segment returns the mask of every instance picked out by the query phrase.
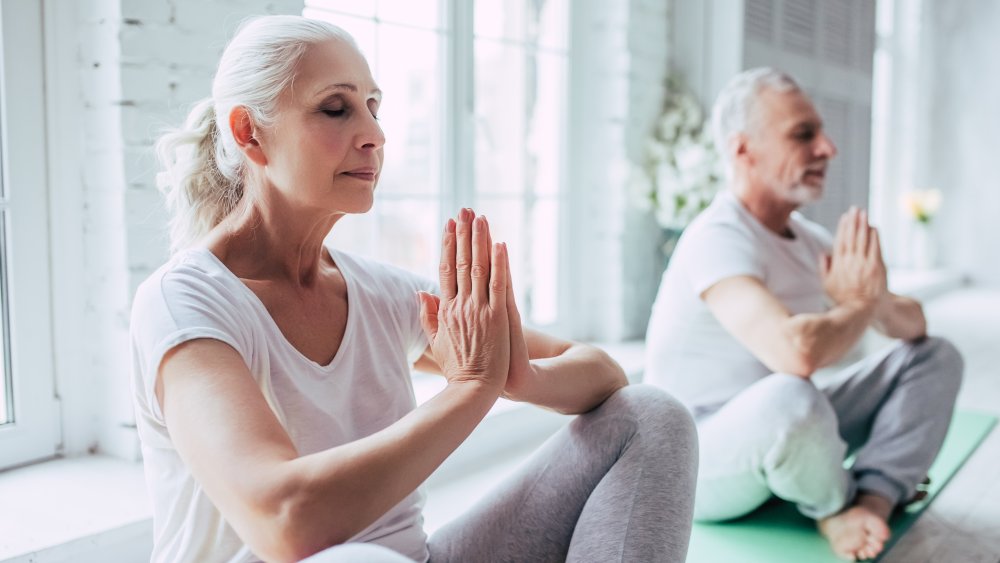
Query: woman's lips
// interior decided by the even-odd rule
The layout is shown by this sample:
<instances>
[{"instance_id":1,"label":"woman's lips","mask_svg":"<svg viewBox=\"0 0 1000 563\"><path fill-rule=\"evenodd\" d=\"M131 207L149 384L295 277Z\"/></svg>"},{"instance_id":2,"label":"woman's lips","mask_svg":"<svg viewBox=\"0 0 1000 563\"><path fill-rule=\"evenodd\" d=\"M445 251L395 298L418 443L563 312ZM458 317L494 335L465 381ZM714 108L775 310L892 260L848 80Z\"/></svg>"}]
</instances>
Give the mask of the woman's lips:
<instances>
[{"instance_id":1,"label":"woman's lips","mask_svg":"<svg viewBox=\"0 0 1000 563\"><path fill-rule=\"evenodd\" d=\"M344 173L344 175L363 180L368 181L374 181L376 177L376 170L365 169L367 170L356 170Z\"/></svg>"}]
</instances>

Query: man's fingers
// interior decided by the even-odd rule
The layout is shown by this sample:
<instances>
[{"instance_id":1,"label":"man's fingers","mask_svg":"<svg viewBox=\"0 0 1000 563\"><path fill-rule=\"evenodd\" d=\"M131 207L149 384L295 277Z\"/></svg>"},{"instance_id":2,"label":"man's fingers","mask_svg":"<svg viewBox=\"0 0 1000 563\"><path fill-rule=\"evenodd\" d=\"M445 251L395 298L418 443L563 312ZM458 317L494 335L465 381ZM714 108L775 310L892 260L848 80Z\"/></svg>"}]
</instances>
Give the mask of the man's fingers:
<instances>
[{"instance_id":1,"label":"man's fingers","mask_svg":"<svg viewBox=\"0 0 1000 563\"><path fill-rule=\"evenodd\" d=\"M851 213L850 210L841 216L838 225L834 243L834 252L841 254L846 253L848 250L849 225Z\"/></svg>"},{"instance_id":2,"label":"man's fingers","mask_svg":"<svg viewBox=\"0 0 1000 563\"><path fill-rule=\"evenodd\" d=\"M490 280L489 283L489 303L491 308L495 310L501 306L506 307L507 293L508 267L506 245L501 243L497 243L493 245L491 255L492 259Z\"/></svg>"},{"instance_id":3,"label":"man's fingers","mask_svg":"<svg viewBox=\"0 0 1000 563\"><path fill-rule=\"evenodd\" d=\"M831 268L832 262L832 258L829 254L823 253L818 257L819 265L819 269L822 277L826 277L829 273Z\"/></svg>"},{"instance_id":4,"label":"man's fingers","mask_svg":"<svg viewBox=\"0 0 1000 563\"><path fill-rule=\"evenodd\" d=\"M454 299L457 290L456 281L455 264L456 254L456 226L455 221L449 218L445 227L442 240L442 250L439 268L439 279L443 298L447 300Z\"/></svg>"},{"instance_id":5,"label":"man's fingers","mask_svg":"<svg viewBox=\"0 0 1000 563\"><path fill-rule=\"evenodd\" d=\"M465 297L471 293L472 243L472 225L475 215L470 209L463 208L460 212L456 227L456 258L455 265L457 293Z\"/></svg>"},{"instance_id":6,"label":"man's fingers","mask_svg":"<svg viewBox=\"0 0 1000 563\"><path fill-rule=\"evenodd\" d=\"M490 280L490 274L491 248L487 246L489 238L489 226L484 216L479 216L474 219L472 226L472 247L471 288L473 302L485 304L489 302L488 287Z\"/></svg>"},{"instance_id":7,"label":"man's fingers","mask_svg":"<svg viewBox=\"0 0 1000 563\"><path fill-rule=\"evenodd\" d=\"M868 256L875 258L881 258L881 252L880 237L877 229L871 227L871 237L870 244L868 250Z\"/></svg>"},{"instance_id":8,"label":"man's fingers","mask_svg":"<svg viewBox=\"0 0 1000 563\"><path fill-rule=\"evenodd\" d=\"M871 228L868 223L867 218L867 214L864 210L859 210L856 222L856 248L859 253L867 254L868 252L870 241L870 232Z\"/></svg>"}]
</instances>

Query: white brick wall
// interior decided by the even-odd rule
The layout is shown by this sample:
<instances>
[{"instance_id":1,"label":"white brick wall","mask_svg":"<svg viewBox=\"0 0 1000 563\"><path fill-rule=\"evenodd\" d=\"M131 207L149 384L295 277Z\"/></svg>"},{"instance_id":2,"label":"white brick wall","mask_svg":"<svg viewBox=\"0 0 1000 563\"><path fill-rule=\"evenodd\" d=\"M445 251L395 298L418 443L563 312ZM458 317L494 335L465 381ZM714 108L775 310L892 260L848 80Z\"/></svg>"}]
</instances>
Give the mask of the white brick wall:
<instances>
[{"instance_id":1,"label":"white brick wall","mask_svg":"<svg viewBox=\"0 0 1000 563\"><path fill-rule=\"evenodd\" d=\"M192 103L209 95L212 72L227 39L244 16L265 13L301 13L303 0L82 0L76 5L79 43L74 53L78 63L80 145L78 151L83 211L80 259L84 300L76 314L87 345L73 347L72 371L61 374L66 406L66 452L75 454L99 445L101 450L125 457L135 457L128 386L128 316L133 290L167 258L166 215L154 183L156 168L152 144L162 128L180 124ZM633 0L621 3L588 2L586 6L587 36L595 41L584 80L602 85L579 117L600 142L586 149L579 188L587 195L578 210L588 221L585 243L602 259L577 273L597 283L579 284L585 288L600 288L600 294L580 294L589 326L599 327L590 337L613 340L642 335L662 264L652 223L631 209L625 192L629 158L636 158L659 106L667 63L667 0Z\"/></svg>"}]
</instances>

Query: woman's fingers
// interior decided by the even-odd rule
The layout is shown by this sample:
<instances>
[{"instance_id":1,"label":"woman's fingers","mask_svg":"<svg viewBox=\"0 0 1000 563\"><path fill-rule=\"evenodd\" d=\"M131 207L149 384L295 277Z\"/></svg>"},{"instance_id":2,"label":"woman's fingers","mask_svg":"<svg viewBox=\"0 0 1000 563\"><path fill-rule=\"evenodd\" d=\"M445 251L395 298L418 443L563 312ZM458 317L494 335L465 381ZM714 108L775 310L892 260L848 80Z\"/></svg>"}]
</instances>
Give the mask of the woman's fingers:
<instances>
[{"instance_id":1,"label":"woman's fingers","mask_svg":"<svg viewBox=\"0 0 1000 563\"><path fill-rule=\"evenodd\" d=\"M478 216L473 220L472 229L472 248L471 289L473 302L486 305L489 301L488 293L489 289L491 266L491 248L488 243L490 239L488 222L484 216Z\"/></svg>"},{"instance_id":2,"label":"woman's fingers","mask_svg":"<svg viewBox=\"0 0 1000 563\"><path fill-rule=\"evenodd\" d=\"M489 304L492 309L496 310L501 307L506 307L507 293L507 284L509 277L509 271L506 245L502 243L493 244L491 255L492 255L491 274L489 280Z\"/></svg>"},{"instance_id":3,"label":"woman's fingers","mask_svg":"<svg viewBox=\"0 0 1000 563\"><path fill-rule=\"evenodd\" d=\"M504 257L506 261L506 274L507 293L506 298L509 324L517 330L520 331L521 320L515 299L515 292L513 287L510 267L509 262L509 255L506 251L506 245L504 242Z\"/></svg>"},{"instance_id":4,"label":"woman's fingers","mask_svg":"<svg viewBox=\"0 0 1000 563\"><path fill-rule=\"evenodd\" d=\"M457 293L455 266L456 234L456 225L455 221L449 218L444 230L442 241L442 249L439 270L439 278L442 297L447 300L454 299Z\"/></svg>"},{"instance_id":5,"label":"woman's fingers","mask_svg":"<svg viewBox=\"0 0 1000 563\"><path fill-rule=\"evenodd\" d=\"M472 244L472 225L475 215L470 209L463 208L459 214L459 219L456 226L456 241L455 264L457 293L461 296L468 296L471 292Z\"/></svg>"}]
</instances>

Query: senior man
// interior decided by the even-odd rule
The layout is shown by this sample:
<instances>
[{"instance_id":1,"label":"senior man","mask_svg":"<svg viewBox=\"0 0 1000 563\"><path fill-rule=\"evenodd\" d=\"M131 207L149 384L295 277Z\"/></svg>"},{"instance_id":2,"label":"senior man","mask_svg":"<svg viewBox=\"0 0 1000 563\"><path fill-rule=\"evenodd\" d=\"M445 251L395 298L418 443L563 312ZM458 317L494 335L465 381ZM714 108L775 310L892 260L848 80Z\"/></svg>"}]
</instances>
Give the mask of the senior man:
<instances>
[{"instance_id":1,"label":"senior man","mask_svg":"<svg viewBox=\"0 0 1000 563\"><path fill-rule=\"evenodd\" d=\"M719 94L712 116L713 133L727 168L728 186L684 232L662 280L647 334L647 381L665 387L687 404L697 420L701 446L695 517L702 520L727 520L750 512L774 495L797 504L802 513L815 519L836 554L846 560L877 557L891 533L887 524L892 511L914 497L943 441L951 419L964 366L958 351L944 339L926 336L926 322L920 303L888 292L878 234L863 209L851 208L841 217L835 236L799 214L796 209L822 197L828 163L837 153L811 100L789 75L763 67L738 74ZM812 377L818 369L838 362L859 342L869 325L899 342L819 382ZM852 467L844 469L845 455L857 453Z\"/></svg>"}]
</instances>

